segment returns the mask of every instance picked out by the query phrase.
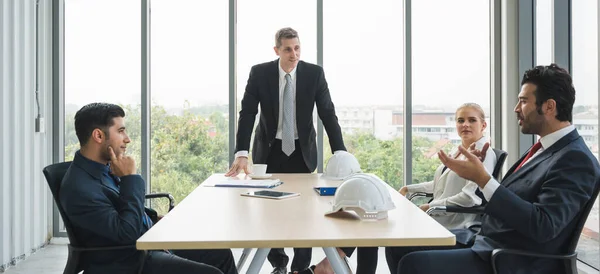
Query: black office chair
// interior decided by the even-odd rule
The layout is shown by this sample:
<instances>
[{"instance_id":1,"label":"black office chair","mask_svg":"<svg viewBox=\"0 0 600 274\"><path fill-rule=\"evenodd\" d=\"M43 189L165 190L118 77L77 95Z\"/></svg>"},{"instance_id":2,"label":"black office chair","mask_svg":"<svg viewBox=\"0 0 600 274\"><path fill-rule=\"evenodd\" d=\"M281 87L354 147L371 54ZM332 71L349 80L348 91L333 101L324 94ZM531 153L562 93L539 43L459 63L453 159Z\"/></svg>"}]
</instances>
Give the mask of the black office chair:
<instances>
[{"instance_id":1,"label":"black office chair","mask_svg":"<svg viewBox=\"0 0 600 274\"><path fill-rule=\"evenodd\" d=\"M76 274L83 270L80 264L80 257L83 252L100 251L128 249L135 248L135 245L100 247L91 248L82 246L76 239L72 225L65 213L60 203L59 194L62 180L72 162L63 162L61 163L53 164L48 166L43 169L43 173L46 179L66 229L69 240L67 264L66 265L63 274ZM159 198L165 198L169 199L169 212L174 206L174 199L169 193L154 193L146 195L146 199ZM144 257L146 256L142 256L141 261Z\"/></svg>"},{"instance_id":2,"label":"black office chair","mask_svg":"<svg viewBox=\"0 0 600 274\"><path fill-rule=\"evenodd\" d=\"M512 249L507 249L501 248L493 250L491 259L492 261L492 267L494 274L499 274L498 266L499 267L497 260L502 255L514 255L531 257L543 259L555 259L564 261L565 273L568 274L577 274L577 255L576 248L581 234L589 214L600 191L600 179L596 184L593 192L591 198L582 210L574 230L574 233L569 244L563 254L548 254Z\"/></svg>"}]
</instances>

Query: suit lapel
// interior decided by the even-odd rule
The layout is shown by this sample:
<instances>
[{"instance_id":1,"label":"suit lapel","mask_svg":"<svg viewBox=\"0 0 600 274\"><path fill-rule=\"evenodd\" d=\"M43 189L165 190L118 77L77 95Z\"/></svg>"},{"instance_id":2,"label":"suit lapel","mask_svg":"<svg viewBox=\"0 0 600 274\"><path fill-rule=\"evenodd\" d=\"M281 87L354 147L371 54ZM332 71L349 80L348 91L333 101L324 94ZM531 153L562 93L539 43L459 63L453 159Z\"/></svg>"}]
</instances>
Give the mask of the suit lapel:
<instances>
[{"instance_id":1,"label":"suit lapel","mask_svg":"<svg viewBox=\"0 0 600 274\"><path fill-rule=\"evenodd\" d=\"M538 165L550 157L556 151L550 150L544 150L541 154L532 159L518 170L517 171L512 173L509 177L505 184L505 187L509 187L508 186L516 181L515 179L523 178L522 177L522 175L525 174ZM516 166L512 168L511 169L517 168L516 167Z\"/></svg>"},{"instance_id":2,"label":"suit lapel","mask_svg":"<svg viewBox=\"0 0 600 274\"><path fill-rule=\"evenodd\" d=\"M502 184L506 187L518 180L522 178L522 175L527 173L527 172L535 167L552 156L556 152L575 140L580 137L577 130L573 130L555 143L547 149L545 148L543 152L539 155L534 158L515 172L514 171L519 164L527 154L528 151L513 165L507 173L508 174L502 182Z\"/></svg>"},{"instance_id":3,"label":"suit lapel","mask_svg":"<svg viewBox=\"0 0 600 274\"><path fill-rule=\"evenodd\" d=\"M296 105L296 111L295 115L296 119L295 119L297 124L298 122L298 118L296 117L301 117L301 115L297 112L301 111L302 108L298 107L297 106L303 105L300 103L305 99L303 95L307 94L304 92L305 88L306 80L305 82L306 75L304 72L304 63L303 61L299 61L297 65L296 72L296 86L295 95Z\"/></svg>"},{"instance_id":4,"label":"suit lapel","mask_svg":"<svg viewBox=\"0 0 600 274\"><path fill-rule=\"evenodd\" d=\"M278 60L273 61L271 65L268 73L269 77L269 85L270 93L273 104L273 116L275 120L275 125L278 125L279 111L279 58Z\"/></svg>"}]
</instances>

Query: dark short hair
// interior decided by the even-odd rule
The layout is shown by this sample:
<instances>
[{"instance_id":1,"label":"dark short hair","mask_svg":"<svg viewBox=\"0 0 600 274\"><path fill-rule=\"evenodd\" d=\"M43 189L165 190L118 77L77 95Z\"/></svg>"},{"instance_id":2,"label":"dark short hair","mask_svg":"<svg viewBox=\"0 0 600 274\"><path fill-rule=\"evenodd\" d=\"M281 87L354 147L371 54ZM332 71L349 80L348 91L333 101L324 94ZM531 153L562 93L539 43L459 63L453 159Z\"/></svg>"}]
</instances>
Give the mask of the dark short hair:
<instances>
[{"instance_id":1,"label":"dark short hair","mask_svg":"<svg viewBox=\"0 0 600 274\"><path fill-rule=\"evenodd\" d=\"M557 110L556 119L560 121L567 121L572 122L572 112L575 99L575 87L574 89L572 78L566 70L553 63L548 66L537 66L525 72L522 80L521 85L528 83L534 84L536 88L534 93L536 97L536 104L537 110L541 115L541 107L543 103L550 99L555 100Z\"/></svg>"},{"instance_id":2,"label":"dark short hair","mask_svg":"<svg viewBox=\"0 0 600 274\"><path fill-rule=\"evenodd\" d=\"M125 117L125 112L120 106L108 103L91 103L81 108L75 115L75 131L81 146L86 145L93 131L97 128L101 129L106 135L108 139L109 133L108 129L114 124L113 119L117 117Z\"/></svg>"},{"instance_id":3,"label":"dark short hair","mask_svg":"<svg viewBox=\"0 0 600 274\"><path fill-rule=\"evenodd\" d=\"M281 47L283 38L284 39L288 39L297 38L299 37L297 31L296 31L293 29L288 27L278 30L275 36L276 47L278 48Z\"/></svg>"}]
</instances>

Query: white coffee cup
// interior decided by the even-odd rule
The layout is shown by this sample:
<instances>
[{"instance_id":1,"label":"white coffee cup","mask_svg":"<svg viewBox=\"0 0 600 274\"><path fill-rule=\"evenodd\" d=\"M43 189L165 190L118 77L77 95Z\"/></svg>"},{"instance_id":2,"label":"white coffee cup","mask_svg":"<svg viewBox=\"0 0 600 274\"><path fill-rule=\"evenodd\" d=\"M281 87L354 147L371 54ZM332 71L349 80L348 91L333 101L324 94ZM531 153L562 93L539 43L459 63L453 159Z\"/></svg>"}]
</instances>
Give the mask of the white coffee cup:
<instances>
[{"instance_id":1,"label":"white coffee cup","mask_svg":"<svg viewBox=\"0 0 600 274\"><path fill-rule=\"evenodd\" d=\"M267 175L266 174L267 168L267 164L253 164L252 167L252 175L261 176Z\"/></svg>"}]
</instances>

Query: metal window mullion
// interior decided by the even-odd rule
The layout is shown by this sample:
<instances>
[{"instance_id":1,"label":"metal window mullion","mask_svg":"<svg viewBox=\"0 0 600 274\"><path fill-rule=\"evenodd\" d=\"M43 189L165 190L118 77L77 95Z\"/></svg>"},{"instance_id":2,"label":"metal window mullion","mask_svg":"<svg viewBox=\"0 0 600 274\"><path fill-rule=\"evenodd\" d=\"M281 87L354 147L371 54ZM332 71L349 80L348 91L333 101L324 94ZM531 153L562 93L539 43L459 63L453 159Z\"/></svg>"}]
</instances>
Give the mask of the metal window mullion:
<instances>
[{"instance_id":1,"label":"metal window mullion","mask_svg":"<svg viewBox=\"0 0 600 274\"><path fill-rule=\"evenodd\" d=\"M141 3L141 134L141 165L140 165L142 176L145 179L148 192L151 192L151 147L150 142L151 138L150 134L151 124L151 107L150 64L150 19L150 0L142 0Z\"/></svg>"},{"instance_id":2,"label":"metal window mullion","mask_svg":"<svg viewBox=\"0 0 600 274\"><path fill-rule=\"evenodd\" d=\"M528 70L535 66L536 62L535 30L536 26L535 22L536 15L535 0L523 0L518 2L518 57L519 63L518 67L519 77L525 73ZM519 131L519 153L515 156L518 157L524 153L536 142L535 135L524 134ZM516 98L520 90L520 79L517 79L519 85L514 88L514 93L507 95ZM518 127L516 123L512 125Z\"/></svg>"},{"instance_id":3,"label":"metal window mullion","mask_svg":"<svg viewBox=\"0 0 600 274\"><path fill-rule=\"evenodd\" d=\"M316 34L317 46L317 65L323 66L323 4L323 0L317 0L316 15L316 21L317 30ZM317 172L322 174L324 163L323 164L324 157L324 142L323 144L324 134L323 125L321 120L318 116L317 119Z\"/></svg>"},{"instance_id":4,"label":"metal window mullion","mask_svg":"<svg viewBox=\"0 0 600 274\"><path fill-rule=\"evenodd\" d=\"M490 87L491 91L490 102L491 109L490 118L491 122L490 131L492 138L492 145L497 148L506 149L501 147L502 141L502 132L501 128L502 122L502 54L502 42L501 38L502 34L501 9L501 0L492 0L490 3L490 8L489 12L490 16L489 22L490 34Z\"/></svg>"},{"instance_id":5,"label":"metal window mullion","mask_svg":"<svg viewBox=\"0 0 600 274\"><path fill-rule=\"evenodd\" d=\"M571 11L572 11L571 4L571 0L553 0L552 7L552 52L553 62L566 69L572 74L572 48Z\"/></svg>"},{"instance_id":6,"label":"metal window mullion","mask_svg":"<svg viewBox=\"0 0 600 274\"><path fill-rule=\"evenodd\" d=\"M228 74L229 80L229 165L230 167L234 160L235 144L235 138L237 130L237 106L236 71L237 57L236 53L237 45L237 0L229 0L229 11L228 9L229 23L228 29L229 35L228 41L229 47L229 70Z\"/></svg>"},{"instance_id":7,"label":"metal window mullion","mask_svg":"<svg viewBox=\"0 0 600 274\"><path fill-rule=\"evenodd\" d=\"M403 148L404 153L403 164L403 175L404 185L409 185L412 181L412 102L412 21L411 23L412 13L411 0L404 0L403 12L404 26L403 30L404 50L403 54L404 60L403 99L404 97L403 108Z\"/></svg>"},{"instance_id":8,"label":"metal window mullion","mask_svg":"<svg viewBox=\"0 0 600 274\"><path fill-rule=\"evenodd\" d=\"M65 76L64 59L64 29L65 27L64 0L56 0L52 2L52 85L52 132L51 136L52 156L52 162L56 163L64 161L65 157L64 152L64 137L65 133L64 124L65 115L64 110L64 100L65 96L64 83ZM61 231L60 226L60 215L55 203L53 203L53 237L66 237L66 231Z\"/></svg>"}]
</instances>

